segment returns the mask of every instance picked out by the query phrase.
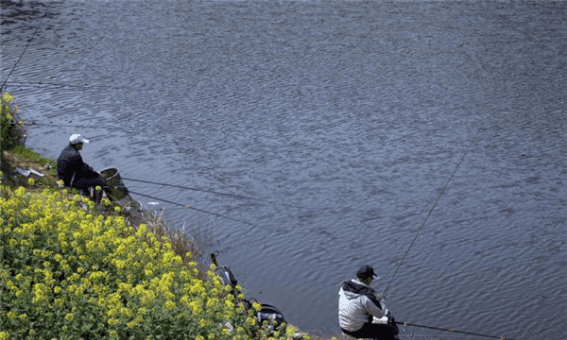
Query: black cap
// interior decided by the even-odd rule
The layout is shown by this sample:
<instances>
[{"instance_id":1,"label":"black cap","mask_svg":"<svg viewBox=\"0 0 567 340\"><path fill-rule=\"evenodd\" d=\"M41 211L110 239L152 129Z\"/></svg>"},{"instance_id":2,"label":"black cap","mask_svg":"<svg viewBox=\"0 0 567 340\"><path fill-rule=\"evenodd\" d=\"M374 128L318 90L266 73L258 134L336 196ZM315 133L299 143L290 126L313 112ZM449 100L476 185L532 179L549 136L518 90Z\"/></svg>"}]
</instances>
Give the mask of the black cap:
<instances>
[{"instance_id":1,"label":"black cap","mask_svg":"<svg viewBox=\"0 0 567 340\"><path fill-rule=\"evenodd\" d=\"M374 270L371 266L367 265L363 265L358 269L357 274L356 273L358 279L364 280L368 278L377 277L377 276L374 271Z\"/></svg>"}]
</instances>

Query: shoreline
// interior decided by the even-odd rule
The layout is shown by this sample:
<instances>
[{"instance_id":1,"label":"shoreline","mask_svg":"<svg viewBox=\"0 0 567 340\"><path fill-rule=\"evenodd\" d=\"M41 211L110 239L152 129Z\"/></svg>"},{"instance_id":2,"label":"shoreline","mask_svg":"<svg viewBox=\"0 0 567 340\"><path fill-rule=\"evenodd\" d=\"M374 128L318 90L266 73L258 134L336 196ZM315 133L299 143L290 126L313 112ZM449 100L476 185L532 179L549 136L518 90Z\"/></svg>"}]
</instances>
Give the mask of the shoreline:
<instances>
[{"instance_id":1,"label":"shoreline","mask_svg":"<svg viewBox=\"0 0 567 340\"><path fill-rule=\"evenodd\" d=\"M147 226L147 230L155 235L158 240L167 240L171 245L172 250L178 255L182 257L184 263L197 261L196 267L199 272L198 277L202 280L207 280L207 273L208 266L195 258L205 259L202 249L195 238L181 231L174 231L168 226L169 222L164 219L155 211L144 210L141 206L138 210L128 207L139 203L131 198L128 194L125 198L119 201L109 201L112 205L107 205L105 209L101 208L100 213L105 216L123 216L126 225L137 231L142 224ZM8 166L2 169L2 184L14 188L22 186L31 192L39 192L45 189L57 190L61 189L57 183L56 160L44 157L22 144L18 144L13 150L3 152L3 156ZM287 324L290 328L295 330L295 339L313 339L320 340L329 339L329 337L312 336L291 324ZM27 176L15 169L32 170ZM70 189L69 197L79 192L75 189ZM186 257L187 252L191 254L191 258ZM33 185L29 185L31 178ZM115 207L120 207L120 211Z\"/></svg>"}]
</instances>

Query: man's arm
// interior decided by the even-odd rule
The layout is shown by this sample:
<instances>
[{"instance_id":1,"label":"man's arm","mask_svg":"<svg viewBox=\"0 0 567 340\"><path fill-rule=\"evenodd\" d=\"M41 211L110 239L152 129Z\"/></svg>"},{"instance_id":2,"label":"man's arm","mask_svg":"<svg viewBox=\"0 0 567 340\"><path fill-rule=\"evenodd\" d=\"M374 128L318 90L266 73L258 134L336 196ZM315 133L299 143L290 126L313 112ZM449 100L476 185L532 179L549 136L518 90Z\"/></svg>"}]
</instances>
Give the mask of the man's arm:
<instances>
[{"instance_id":1,"label":"man's arm","mask_svg":"<svg viewBox=\"0 0 567 340\"><path fill-rule=\"evenodd\" d=\"M380 318L386 315L387 311L387 309L382 299L377 306L372 300L365 296L364 298L364 302L363 302L367 312L373 316L379 318Z\"/></svg>"}]
</instances>

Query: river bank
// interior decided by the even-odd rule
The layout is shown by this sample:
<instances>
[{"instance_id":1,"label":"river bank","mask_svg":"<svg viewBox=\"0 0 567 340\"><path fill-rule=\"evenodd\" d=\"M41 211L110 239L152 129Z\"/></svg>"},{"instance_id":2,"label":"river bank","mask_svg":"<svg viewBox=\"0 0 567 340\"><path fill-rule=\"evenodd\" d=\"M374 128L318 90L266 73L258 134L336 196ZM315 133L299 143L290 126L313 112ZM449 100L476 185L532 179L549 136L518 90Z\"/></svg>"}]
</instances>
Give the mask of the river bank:
<instances>
[{"instance_id":1,"label":"river bank","mask_svg":"<svg viewBox=\"0 0 567 340\"><path fill-rule=\"evenodd\" d=\"M26 231L19 231L18 226L24 226L36 222L26 223L17 222L15 217L9 212L8 203L3 199L12 200L16 197L22 198L27 196L32 197L29 203L21 203L20 206L24 212L28 212L34 204L30 202L36 200L35 195L39 196L39 200L49 196L49 201L56 200L61 200L66 207L78 202L79 215L82 221L88 215L99 216L96 220L116 221L125 223L122 236L129 240L133 235L139 236L141 232L148 232L149 236L144 236L142 242L138 247L148 242L148 237L158 244L157 248L171 251L171 263L165 266L177 265L191 270L200 284L208 285L212 282L211 290L207 294L214 296L225 290L224 296L229 297L226 305L234 309L238 304L238 299L245 299L244 295L239 293L235 302L231 294L227 294L226 286L220 286L213 273L216 266L208 266L204 263L198 263L193 260L201 254L202 249L190 236L177 231L170 230L167 222L154 212L142 211L132 214L119 205L103 197L101 206L95 206L89 199L81 198L77 191L73 189L60 188L57 182L57 174L55 168L55 161L41 156L30 149L26 148L22 145L17 145L12 151L3 151L4 162L1 176L2 180L3 218L8 221L7 216L11 216L3 233L4 237L12 232L12 238L6 243L14 246L16 242L14 233L23 235ZM39 246L21 241L21 247L28 247L31 252L36 255L40 253L43 259L47 277L47 286L52 286L53 292L48 287L47 296L51 293L63 295L61 290L69 287L65 281L74 281L67 277L60 282L53 278L62 273L50 267L51 263L62 263L60 254L53 255L53 251L43 249ZM1 339L11 339L18 336L23 336L20 331L10 332L11 326L22 327L17 321L25 322L33 319L32 324L41 322L34 318L34 314L21 305L14 304L10 305L4 301L2 311L7 318L0 329ZM23 294L17 282L22 281L26 284L30 284L21 273L25 273L25 271L12 266L14 262L8 247L3 247L4 268L2 272L2 283L0 287L7 287L18 294ZM261 328L253 332L255 339L262 339L266 337L276 338L311 339L306 333L301 332L294 326L288 325L285 332L274 332ZM139 314L136 319L125 323L128 332L124 333L112 326L121 322L116 318L107 325L103 323L97 326L97 334L103 334L106 329L113 329L108 334L109 338L117 337L121 334L134 334L132 329L139 326L143 318ZM246 331L233 321L219 328L227 335L234 335L238 338L247 339L240 337L245 335ZM85 313L78 310L78 305L73 303L72 312L64 314L63 329L67 330L75 319L79 319L78 315ZM92 280L93 273L104 273L101 271L86 271L82 282L87 288L96 281ZM72 235L77 239L71 238L67 240L76 246L81 236L76 230ZM37 327L31 326L27 335L37 335ZM37 294L36 289L39 284L31 284L36 297L31 300L37 302ZM246 324L252 325L254 319L243 319ZM80 332L71 334L87 334L88 330L81 328ZM179 301L167 299L170 306ZM199 322L203 324L211 321L201 318ZM58 303L61 308L62 301L55 298L54 303ZM32 220L37 219L37 213L32 213ZM153 269L163 271L159 264ZM10 232L10 222L16 223ZM103 263L93 264L93 267L103 266ZM54 232L59 232L60 227L55 227ZM26 219L26 213L22 213L23 217L16 217ZM49 213L45 219L49 219L53 214ZM242 287L238 286L236 290L242 292ZM38 231L27 230L35 235ZM151 269L149 274L146 268L145 275L151 275ZM74 212L70 212L72 216L76 216ZM120 279L117 286L121 287ZM119 240L121 235L115 235ZM133 250L139 256L139 251ZM235 314L229 311L227 315ZM62 206L58 202L56 206ZM118 288L118 294L122 288ZM94 302L93 297L89 301ZM83 262L88 260L84 257ZM222 314L227 313L226 309ZM148 263L150 267L154 265ZM46 297L46 302L50 299ZM131 313L126 310L126 314ZM216 281L217 287L214 287ZM54 237L46 237L50 239Z\"/></svg>"}]
</instances>

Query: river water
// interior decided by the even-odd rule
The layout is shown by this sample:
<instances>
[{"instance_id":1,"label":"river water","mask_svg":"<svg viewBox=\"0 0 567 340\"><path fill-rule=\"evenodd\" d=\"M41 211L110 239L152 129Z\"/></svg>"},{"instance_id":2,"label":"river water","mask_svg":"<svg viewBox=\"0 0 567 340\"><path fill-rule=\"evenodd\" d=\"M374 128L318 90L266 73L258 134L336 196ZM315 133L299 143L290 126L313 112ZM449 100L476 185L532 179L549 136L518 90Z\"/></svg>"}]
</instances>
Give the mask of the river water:
<instances>
[{"instance_id":1,"label":"river water","mask_svg":"<svg viewBox=\"0 0 567 340\"><path fill-rule=\"evenodd\" d=\"M184 228L200 238L206 252L218 250L220 263L229 266L250 296L281 308L288 321L313 334L338 334L337 291L342 281L353 277L359 264L371 263L382 278L372 284L379 292L387 287L388 305L398 320L517 339L567 339L565 308L567 304L567 11L566 2L535 1L227 1L135 0L115 1L2 1L1 81L14 96L28 125L27 146L47 157L56 158L72 133L81 133L92 141L82 150L84 160L96 168L118 167L123 178L160 182L244 196L240 198L124 180L130 190L203 210L186 209L155 199L132 195L150 209L163 209L175 228ZM473 339L477 337L429 331L428 337ZM402 326L402 336L423 335L425 330Z\"/></svg>"}]
</instances>

